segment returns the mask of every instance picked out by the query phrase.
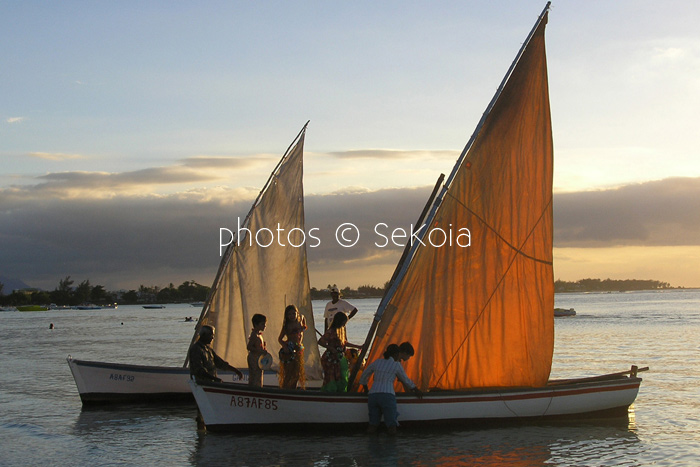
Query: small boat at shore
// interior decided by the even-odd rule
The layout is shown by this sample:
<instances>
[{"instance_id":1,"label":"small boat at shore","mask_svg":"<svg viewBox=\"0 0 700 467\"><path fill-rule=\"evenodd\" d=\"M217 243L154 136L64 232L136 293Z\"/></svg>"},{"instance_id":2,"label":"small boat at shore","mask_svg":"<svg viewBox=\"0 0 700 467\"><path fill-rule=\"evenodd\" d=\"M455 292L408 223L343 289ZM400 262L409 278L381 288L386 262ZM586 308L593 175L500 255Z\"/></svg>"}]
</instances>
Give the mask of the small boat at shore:
<instances>
[{"instance_id":1,"label":"small boat at shore","mask_svg":"<svg viewBox=\"0 0 700 467\"><path fill-rule=\"evenodd\" d=\"M147 309L162 309L167 307L164 305L143 305L142 308Z\"/></svg>"},{"instance_id":2,"label":"small boat at shore","mask_svg":"<svg viewBox=\"0 0 700 467\"><path fill-rule=\"evenodd\" d=\"M17 311L25 312L42 311L47 311L50 309L46 306L40 305L19 305L17 306L16 307Z\"/></svg>"},{"instance_id":3,"label":"small boat at shore","mask_svg":"<svg viewBox=\"0 0 700 467\"><path fill-rule=\"evenodd\" d=\"M68 356L67 362L75 381L82 403L86 405L102 405L118 403L148 402L153 403L174 403L181 402L195 404L188 382L190 378L188 367L166 367L78 360ZM217 374L223 381L233 383L247 383L248 375L247 368L241 368L244 377L242 382L233 372L222 371ZM278 386L276 372L264 372L264 385Z\"/></svg>"},{"instance_id":4,"label":"small boat at shore","mask_svg":"<svg viewBox=\"0 0 700 467\"><path fill-rule=\"evenodd\" d=\"M574 308L564 309L566 308L554 308L554 316L557 317L564 317L575 316L576 312Z\"/></svg>"}]
</instances>

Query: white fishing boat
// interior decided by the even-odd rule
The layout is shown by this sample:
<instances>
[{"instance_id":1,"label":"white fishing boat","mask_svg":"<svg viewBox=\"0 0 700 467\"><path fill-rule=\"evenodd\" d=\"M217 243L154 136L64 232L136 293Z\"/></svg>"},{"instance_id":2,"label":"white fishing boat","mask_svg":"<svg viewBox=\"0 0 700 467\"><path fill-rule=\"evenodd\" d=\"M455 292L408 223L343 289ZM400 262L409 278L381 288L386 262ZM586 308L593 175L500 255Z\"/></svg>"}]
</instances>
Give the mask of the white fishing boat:
<instances>
[{"instance_id":1,"label":"white fishing boat","mask_svg":"<svg viewBox=\"0 0 700 467\"><path fill-rule=\"evenodd\" d=\"M405 364L406 372L424 394L421 400L412 395L398 395L399 422L403 424L450 423L465 424L485 420L571 418L625 414L637 396L641 381L634 366L631 371L598 377L561 381L549 381L554 345L554 296L552 236L552 201L553 149L544 36L548 13L548 3L518 54L442 189L435 192L419 219L421 241L408 245L375 315L359 360L376 361L389 344L411 341L417 354ZM235 384L190 384L208 430L289 428L296 430L312 426L364 424L368 419L365 395L356 393L330 394L319 391L288 391L246 388ZM470 237L436 247L440 233L431 238L434 229L464 233L466 227Z\"/></svg>"},{"instance_id":2,"label":"white fishing boat","mask_svg":"<svg viewBox=\"0 0 700 467\"><path fill-rule=\"evenodd\" d=\"M69 356L67 360L83 404L98 404L124 402L154 402L165 403L192 402L193 398L188 384L189 378L189 369L185 367L166 367L77 360ZM240 382L237 376L230 372L218 372L221 379L228 382ZM265 379L266 384L275 384L277 380L275 373L266 374ZM247 369L245 369L243 382L247 382Z\"/></svg>"},{"instance_id":3,"label":"white fishing boat","mask_svg":"<svg viewBox=\"0 0 700 467\"><path fill-rule=\"evenodd\" d=\"M637 369L631 371L597 377L572 380L551 381L543 387L489 388L425 392L420 400L412 394L397 394L397 405L401 426L455 425L464 426L477 426L488 422L537 421L548 419L585 419L627 416L628 408L637 395L641 381L636 375ZM366 427L368 422L367 395L362 393L329 393L315 390L297 391L265 388L252 388L239 384L215 383L198 385L191 381L192 390L208 431L229 431L280 430L323 429L335 425L347 429L354 425L359 428Z\"/></svg>"},{"instance_id":4,"label":"white fishing boat","mask_svg":"<svg viewBox=\"0 0 700 467\"><path fill-rule=\"evenodd\" d=\"M307 380L310 387L319 386L321 378L320 359L314 331L315 327L311 304L305 244L299 240L300 232L305 232L303 193L303 145L306 128L306 124L276 166L241 226L255 233L264 228L283 229L290 242L301 247L282 247L275 244L263 248L249 237L234 238L223 256L209 296L202 309L192 341L196 338L200 326L207 324L216 326L216 338L212 345L217 354L244 373L244 380L247 379L246 343L252 327L252 315L261 312L267 316L267 349L275 356L280 348L276 338L281 329L284 309L287 304L295 304L306 320L309 329L304 338ZM183 348L184 365L180 367L168 367L89 361L68 357L68 363L75 380L83 404L104 404L121 402L193 400L188 383L189 377L186 355L187 349ZM276 371L265 371L264 385L278 386ZM224 373L225 381L232 381L233 375ZM238 220L233 218L232 225L237 226Z\"/></svg>"}]
</instances>

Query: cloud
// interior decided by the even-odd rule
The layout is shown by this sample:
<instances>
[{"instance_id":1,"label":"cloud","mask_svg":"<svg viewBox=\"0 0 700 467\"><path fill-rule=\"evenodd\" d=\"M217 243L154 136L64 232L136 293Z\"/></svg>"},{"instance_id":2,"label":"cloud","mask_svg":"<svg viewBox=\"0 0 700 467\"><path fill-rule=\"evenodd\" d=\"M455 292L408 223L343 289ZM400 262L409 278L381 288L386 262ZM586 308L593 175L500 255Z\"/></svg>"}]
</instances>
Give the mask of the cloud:
<instances>
[{"instance_id":1,"label":"cloud","mask_svg":"<svg viewBox=\"0 0 700 467\"><path fill-rule=\"evenodd\" d=\"M655 47L652 49L653 57L656 59L674 61L682 60L688 55L686 50L678 47Z\"/></svg>"},{"instance_id":2,"label":"cloud","mask_svg":"<svg viewBox=\"0 0 700 467\"><path fill-rule=\"evenodd\" d=\"M174 167L149 168L140 170L118 173L77 171L49 173L35 178L42 183L14 187L6 189L0 191L0 198L27 199L33 198L38 201L48 199L92 198L96 199L130 195L149 196L157 187L180 184L200 184L219 180L223 177L212 172L204 172L178 166Z\"/></svg>"},{"instance_id":3,"label":"cloud","mask_svg":"<svg viewBox=\"0 0 700 467\"><path fill-rule=\"evenodd\" d=\"M11 117L6 119L6 123L11 124L21 123L22 122L26 120L26 118L24 117Z\"/></svg>"},{"instance_id":4,"label":"cloud","mask_svg":"<svg viewBox=\"0 0 700 467\"><path fill-rule=\"evenodd\" d=\"M554 199L554 233L555 247L588 247L633 246L637 245L658 246L700 245L700 237L697 233L700 229L700 178L669 178L663 180L622 186L614 189L586 192L557 194Z\"/></svg>"},{"instance_id":5,"label":"cloud","mask_svg":"<svg viewBox=\"0 0 700 467\"><path fill-rule=\"evenodd\" d=\"M272 160L272 156L264 156L259 155L247 158L218 156L196 156L180 160L183 166L201 169L218 169L222 168L231 169L245 169L261 165L269 165L269 161Z\"/></svg>"},{"instance_id":6,"label":"cloud","mask_svg":"<svg viewBox=\"0 0 700 467\"><path fill-rule=\"evenodd\" d=\"M21 279L33 286L52 288L67 274L78 280L89 279L110 289L122 287L134 288L141 284L159 285L193 279L205 284L211 283L219 262L219 228L235 229L237 217L244 218L258 189L202 189L165 195L143 194L136 196L117 195L102 199L79 197L67 199L46 192L42 198L16 188L0 190L0 265L4 276ZM619 246L648 246L700 245L700 178L674 178L599 191L555 194L554 205L555 247L599 248ZM403 248L395 245L376 246L383 241L374 230L379 223L386 223L380 230L386 237L395 228L409 229L422 210L432 187L353 191L305 196L307 231L315 227L321 244L307 250L312 285L322 287L331 282L355 286L365 283L380 285L389 279ZM176 182L196 175L186 172L152 169L121 174L68 173L46 176L47 183L87 186L155 183ZM360 233L360 241L352 248L340 248L334 238L336 228L343 223L354 223Z\"/></svg>"},{"instance_id":7,"label":"cloud","mask_svg":"<svg viewBox=\"0 0 700 467\"><path fill-rule=\"evenodd\" d=\"M244 170L248 170L270 166L267 156L253 156L246 158L215 156L198 156L180 160L174 166L152 167L138 170L114 173L108 172L75 171L53 172L33 178L38 183L16 186L0 190L0 197L22 199L60 198L65 199L80 197L99 198L109 198L120 195L137 195L142 197L144 193L151 193L160 187L193 185L199 186L228 180L233 170L239 180L246 179L242 174ZM84 159L86 156L57 153L42 153L37 152L27 154L32 157L52 160ZM232 191L228 190L225 195L229 200ZM244 187L243 191L247 193L249 189Z\"/></svg>"},{"instance_id":8,"label":"cloud","mask_svg":"<svg viewBox=\"0 0 700 467\"><path fill-rule=\"evenodd\" d=\"M34 158L38 158L48 160L58 161L80 159L85 159L88 157L83 155L77 154L54 153L38 152L31 152L26 154Z\"/></svg>"},{"instance_id":9,"label":"cloud","mask_svg":"<svg viewBox=\"0 0 700 467\"><path fill-rule=\"evenodd\" d=\"M367 150L354 150L338 152L330 152L329 155L343 159L388 159L392 160L405 159L447 159L453 162L459 156L459 152L451 150L433 150L429 151L411 150L397 150L375 149L369 149Z\"/></svg>"},{"instance_id":10,"label":"cloud","mask_svg":"<svg viewBox=\"0 0 700 467\"><path fill-rule=\"evenodd\" d=\"M145 195L141 197L118 196L106 199L83 198L63 199L56 197L48 199L24 198L8 195L7 190L1 190L0 196L0 240L3 244L0 254L0 262L5 276L21 278L34 286L53 288L59 279L67 275L81 280L85 278L109 288L125 287L134 288L141 283L160 285L194 278L203 283L210 283L217 268L219 260L219 228L235 229L237 217L243 219L250 208L251 198L235 200L223 193L207 197L200 194ZM308 249L310 269L383 267L390 273L402 248L396 247L380 249L373 244L376 236L371 229L379 221L393 225L412 223L422 208L429 191L420 189L312 196L305 199L307 230L316 227L322 230L322 246ZM334 229L343 222L354 222L360 228L363 238L355 248L341 248L333 240ZM61 175L64 183L83 183L79 174Z\"/></svg>"},{"instance_id":11,"label":"cloud","mask_svg":"<svg viewBox=\"0 0 700 467\"><path fill-rule=\"evenodd\" d=\"M221 177L204 175L200 172L178 167L157 167L122 173L90 172L65 172L51 173L37 178L47 180L47 184L62 184L72 186L79 186L87 188L102 188L107 189L134 186L176 184L215 180Z\"/></svg>"}]
</instances>

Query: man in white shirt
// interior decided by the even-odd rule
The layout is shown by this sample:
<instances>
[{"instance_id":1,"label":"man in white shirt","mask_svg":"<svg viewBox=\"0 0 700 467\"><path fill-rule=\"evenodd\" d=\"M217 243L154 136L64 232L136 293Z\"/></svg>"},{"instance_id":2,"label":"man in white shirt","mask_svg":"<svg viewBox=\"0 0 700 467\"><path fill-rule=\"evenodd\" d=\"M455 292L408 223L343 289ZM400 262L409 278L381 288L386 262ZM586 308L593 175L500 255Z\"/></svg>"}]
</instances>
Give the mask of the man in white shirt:
<instances>
[{"instance_id":1,"label":"man in white shirt","mask_svg":"<svg viewBox=\"0 0 700 467\"><path fill-rule=\"evenodd\" d=\"M330 290L332 300L327 303L324 312L324 332L328 330L333 320L334 315L338 312L342 312L348 315L348 319L352 318L359 310L345 300L340 299L340 292L337 286L333 286Z\"/></svg>"}]
</instances>

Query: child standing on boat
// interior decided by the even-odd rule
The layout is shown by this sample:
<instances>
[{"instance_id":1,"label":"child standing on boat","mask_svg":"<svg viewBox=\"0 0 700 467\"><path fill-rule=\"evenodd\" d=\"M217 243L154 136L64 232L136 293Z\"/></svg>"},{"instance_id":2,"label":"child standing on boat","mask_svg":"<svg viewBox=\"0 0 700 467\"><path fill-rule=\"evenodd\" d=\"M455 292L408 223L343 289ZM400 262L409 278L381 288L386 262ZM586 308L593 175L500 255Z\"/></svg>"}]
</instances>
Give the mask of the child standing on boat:
<instances>
[{"instance_id":1,"label":"child standing on boat","mask_svg":"<svg viewBox=\"0 0 700 467\"><path fill-rule=\"evenodd\" d=\"M253 329L251 331L247 345L248 355L247 360L249 371L249 385L255 387L263 387L263 372L259 362L260 357L267 354L265 341L262 334L266 326L266 316L259 314L254 314L252 318Z\"/></svg>"}]
</instances>

